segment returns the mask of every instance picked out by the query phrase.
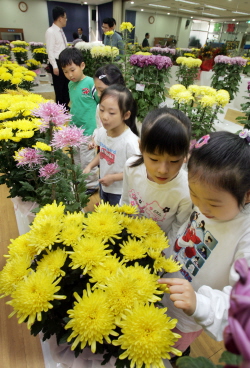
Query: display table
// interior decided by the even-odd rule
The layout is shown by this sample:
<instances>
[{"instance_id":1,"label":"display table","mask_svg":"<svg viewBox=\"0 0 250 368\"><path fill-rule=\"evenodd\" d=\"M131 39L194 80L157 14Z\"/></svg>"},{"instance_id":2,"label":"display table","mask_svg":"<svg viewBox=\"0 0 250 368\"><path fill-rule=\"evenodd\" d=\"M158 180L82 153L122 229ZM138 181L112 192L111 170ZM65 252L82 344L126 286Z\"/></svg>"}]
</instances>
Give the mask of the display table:
<instances>
[{"instance_id":1,"label":"display table","mask_svg":"<svg viewBox=\"0 0 250 368\"><path fill-rule=\"evenodd\" d=\"M200 78L200 85L203 86L211 86L212 77L214 73L212 70L210 71L201 71Z\"/></svg>"}]
</instances>

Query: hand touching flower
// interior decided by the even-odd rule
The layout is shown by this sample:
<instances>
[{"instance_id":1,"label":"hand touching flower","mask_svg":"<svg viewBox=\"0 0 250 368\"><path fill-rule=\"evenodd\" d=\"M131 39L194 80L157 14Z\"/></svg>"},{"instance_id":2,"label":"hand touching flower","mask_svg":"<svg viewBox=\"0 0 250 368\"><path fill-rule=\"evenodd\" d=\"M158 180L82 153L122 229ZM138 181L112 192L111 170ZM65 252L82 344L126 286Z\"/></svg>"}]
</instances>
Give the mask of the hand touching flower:
<instances>
[{"instance_id":1,"label":"hand touching flower","mask_svg":"<svg viewBox=\"0 0 250 368\"><path fill-rule=\"evenodd\" d=\"M183 310L186 314L190 316L195 312L196 306L196 295L194 290L189 281L183 279L175 278L164 278L157 281L161 284L166 284L169 286L170 298L174 303L175 307Z\"/></svg>"}]
</instances>

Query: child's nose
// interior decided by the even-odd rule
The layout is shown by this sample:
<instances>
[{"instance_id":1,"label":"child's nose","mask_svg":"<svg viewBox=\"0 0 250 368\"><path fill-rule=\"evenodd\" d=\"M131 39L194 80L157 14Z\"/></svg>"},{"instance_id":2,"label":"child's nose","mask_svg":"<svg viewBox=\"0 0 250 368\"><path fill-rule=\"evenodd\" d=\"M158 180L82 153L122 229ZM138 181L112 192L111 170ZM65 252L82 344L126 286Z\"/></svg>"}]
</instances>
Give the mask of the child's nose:
<instances>
[{"instance_id":1,"label":"child's nose","mask_svg":"<svg viewBox=\"0 0 250 368\"><path fill-rule=\"evenodd\" d=\"M158 168L158 172L162 174L164 174L168 172L168 167L167 163L161 163Z\"/></svg>"}]
</instances>

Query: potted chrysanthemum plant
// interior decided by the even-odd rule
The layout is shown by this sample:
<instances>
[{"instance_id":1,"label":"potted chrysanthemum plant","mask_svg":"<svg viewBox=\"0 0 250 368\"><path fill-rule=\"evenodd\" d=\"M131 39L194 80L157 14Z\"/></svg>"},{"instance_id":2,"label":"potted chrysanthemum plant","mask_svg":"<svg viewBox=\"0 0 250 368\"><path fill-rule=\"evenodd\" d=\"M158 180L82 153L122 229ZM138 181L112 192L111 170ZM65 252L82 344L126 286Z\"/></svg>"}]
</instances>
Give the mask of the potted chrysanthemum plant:
<instances>
[{"instance_id":1,"label":"potted chrysanthemum plant","mask_svg":"<svg viewBox=\"0 0 250 368\"><path fill-rule=\"evenodd\" d=\"M250 129L250 94L249 96L250 90L250 82L248 82L247 89L247 96L244 96L244 99L248 100L241 104L241 111L246 115L244 116L240 116L235 119L239 122L239 123L244 125L244 129Z\"/></svg>"},{"instance_id":2,"label":"potted chrysanthemum plant","mask_svg":"<svg viewBox=\"0 0 250 368\"><path fill-rule=\"evenodd\" d=\"M167 316L165 308L157 308L165 290L158 282L158 272L176 272L181 266L172 259L166 259L161 253L168 245L166 235L152 219L136 217L137 209L131 206L111 206L107 204L100 204L93 213L85 214L81 212L67 213L64 205L53 203L42 208L35 218L28 233L19 237L11 242L7 262L0 274L0 295L5 296L10 295L11 300L6 303L14 308L10 316L17 315L19 323L26 322L32 334L36 335L42 331L44 341L55 335L59 345L65 343L63 349L70 353L70 348L78 356L88 352L88 361L92 359L104 364L112 358L116 363L116 367L144 366L164 367L162 359L170 359L170 354L182 355L173 346L180 336L172 331L178 321ZM56 357L56 351L54 356L58 363L64 363L63 358Z\"/></svg>"},{"instance_id":3,"label":"potted chrysanthemum plant","mask_svg":"<svg viewBox=\"0 0 250 368\"><path fill-rule=\"evenodd\" d=\"M181 84L177 84L170 87L169 92L170 97L174 100L174 108L181 110L188 116L192 124L192 137L194 141L214 130L214 122L217 118L218 113L222 113L223 109L229 101L230 97L228 92L224 90L217 91L211 87L205 86L190 85L188 88Z\"/></svg>"},{"instance_id":4,"label":"potted chrysanthemum plant","mask_svg":"<svg viewBox=\"0 0 250 368\"><path fill-rule=\"evenodd\" d=\"M183 85L187 88L188 86L193 84L195 79L197 79L200 68L202 61L199 59L191 57L179 57L176 59L176 63L180 66L179 67L176 72L177 81Z\"/></svg>"}]
</instances>

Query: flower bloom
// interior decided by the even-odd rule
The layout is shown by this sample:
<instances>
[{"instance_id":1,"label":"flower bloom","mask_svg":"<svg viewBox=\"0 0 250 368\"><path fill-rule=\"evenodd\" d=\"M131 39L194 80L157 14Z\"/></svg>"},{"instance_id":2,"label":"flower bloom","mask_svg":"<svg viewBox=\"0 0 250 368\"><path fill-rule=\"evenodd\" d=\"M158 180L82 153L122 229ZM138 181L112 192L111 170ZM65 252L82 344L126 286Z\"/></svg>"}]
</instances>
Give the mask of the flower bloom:
<instances>
[{"instance_id":1,"label":"flower bloom","mask_svg":"<svg viewBox=\"0 0 250 368\"><path fill-rule=\"evenodd\" d=\"M33 166L34 165L40 165L42 162L44 158L42 154L35 149L31 148L23 148L16 152L15 153L14 159L19 163L17 163L17 167L20 166L28 165L31 169Z\"/></svg>"},{"instance_id":2,"label":"flower bloom","mask_svg":"<svg viewBox=\"0 0 250 368\"><path fill-rule=\"evenodd\" d=\"M113 36L114 32L115 31L108 31L104 33L106 34L104 35L109 36Z\"/></svg>"},{"instance_id":3,"label":"flower bloom","mask_svg":"<svg viewBox=\"0 0 250 368\"><path fill-rule=\"evenodd\" d=\"M156 66L158 70L160 70L164 68L166 69L172 66L172 62L170 58L165 56L157 55L133 55L130 57L130 61L131 65L135 65L142 68L151 65Z\"/></svg>"},{"instance_id":4,"label":"flower bloom","mask_svg":"<svg viewBox=\"0 0 250 368\"><path fill-rule=\"evenodd\" d=\"M210 107L208 106L212 107L216 102L215 98L212 96L206 95L202 97L200 101L202 106L205 107Z\"/></svg>"},{"instance_id":5,"label":"flower bloom","mask_svg":"<svg viewBox=\"0 0 250 368\"><path fill-rule=\"evenodd\" d=\"M226 106L229 102L230 98L230 96L228 92L228 91L221 89L222 90L218 90L215 96L215 97L217 104L221 105L222 107Z\"/></svg>"},{"instance_id":6,"label":"flower bloom","mask_svg":"<svg viewBox=\"0 0 250 368\"><path fill-rule=\"evenodd\" d=\"M152 47L151 49L150 47L150 52L153 53L164 54L168 54L175 55L176 53L176 49L172 49L167 47L163 48L159 47Z\"/></svg>"},{"instance_id":7,"label":"flower bloom","mask_svg":"<svg viewBox=\"0 0 250 368\"><path fill-rule=\"evenodd\" d=\"M172 332L171 330L175 327L177 320L166 316L165 312L166 308L159 309L150 304L142 305L138 304L133 310L126 310L123 314L123 319L119 324L122 330L122 335L116 340L111 343L116 346L121 345L121 349L125 351L119 356L120 359L124 359L128 357L131 361L131 367L141 368L145 363L145 367L164 368L162 358L170 359L170 352L180 356L181 352L171 346L179 339L179 335Z\"/></svg>"},{"instance_id":8,"label":"flower bloom","mask_svg":"<svg viewBox=\"0 0 250 368\"><path fill-rule=\"evenodd\" d=\"M239 276L239 280L234 286L231 292L229 314L228 321L229 325L225 328L224 333L224 340L226 348L231 352L235 354L242 355L244 361L242 367L245 366L244 363L248 363L247 367L250 362L250 351L249 349L250 339L250 273L246 259L242 258L235 261L235 269Z\"/></svg>"},{"instance_id":9,"label":"flower bloom","mask_svg":"<svg viewBox=\"0 0 250 368\"><path fill-rule=\"evenodd\" d=\"M87 137L83 135L84 129L79 128L74 125L69 125L71 126L64 127L60 130L56 131L53 133L53 137L51 143L52 146L57 149L61 149L68 146L73 147L79 147L82 143L86 143L88 138Z\"/></svg>"},{"instance_id":10,"label":"flower bloom","mask_svg":"<svg viewBox=\"0 0 250 368\"><path fill-rule=\"evenodd\" d=\"M47 101L49 102L41 103L38 108L34 109L32 112L33 115L42 119L42 123L40 126L40 132L44 132L45 131L49 128L50 124L51 123L57 127L61 127L62 126L71 119L71 114L67 113L66 107L62 105L54 103L55 102Z\"/></svg>"},{"instance_id":11,"label":"flower bloom","mask_svg":"<svg viewBox=\"0 0 250 368\"><path fill-rule=\"evenodd\" d=\"M132 32L132 31L135 27L133 26L131 22L122 22L120 26L120 29L121 31L128 30L128 32Z\"/></svg>"},{"instance_id":12,"label":"flower bloom","mask_svg":"<svg viewBox=\"0 0 250 368\"><path fill-rule=\"evenodd\" d=\"M39 172L39 176L41 177L45 177L43 178L48 179L53 175L59 172L60 171L59 167L57 163L51 163L44 166L45 167L40 168Z\"/></svg>"}]
</instances>

